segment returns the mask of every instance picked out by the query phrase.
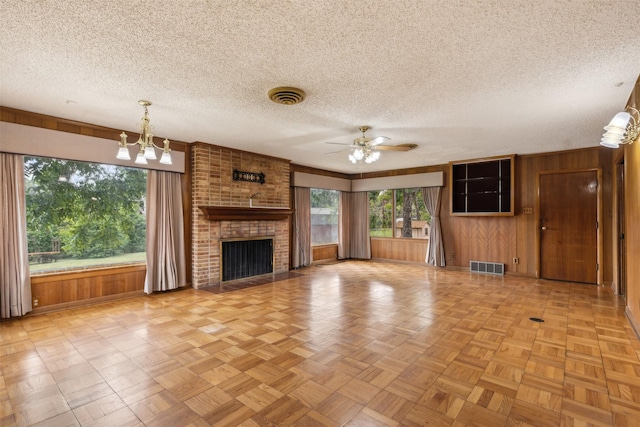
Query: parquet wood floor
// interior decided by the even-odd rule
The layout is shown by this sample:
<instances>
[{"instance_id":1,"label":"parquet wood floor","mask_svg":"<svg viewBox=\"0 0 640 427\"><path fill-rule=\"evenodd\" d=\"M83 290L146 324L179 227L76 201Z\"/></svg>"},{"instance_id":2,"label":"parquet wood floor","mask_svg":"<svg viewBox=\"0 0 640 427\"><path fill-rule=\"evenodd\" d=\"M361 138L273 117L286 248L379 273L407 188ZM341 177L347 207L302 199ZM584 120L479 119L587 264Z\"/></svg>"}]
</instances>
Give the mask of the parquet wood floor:
<instances>
[{"instance_id":1,"label":"parquet wood floor","mask_svg":"<svg viewBox=\"0 0 640 427\"><path fill-rule=\"evenodd\" d=\"M30 316L0 323L0 426L13 426L373 426L636 426L640 425L640 343L626 321L623 300L601 287L520 278L482 275L415 265L352 261L338 264L308 267L289 279L221 294L191 289ZM543 323L531 322L530 317L543 318Z\"/></svg>"}]
</instances>

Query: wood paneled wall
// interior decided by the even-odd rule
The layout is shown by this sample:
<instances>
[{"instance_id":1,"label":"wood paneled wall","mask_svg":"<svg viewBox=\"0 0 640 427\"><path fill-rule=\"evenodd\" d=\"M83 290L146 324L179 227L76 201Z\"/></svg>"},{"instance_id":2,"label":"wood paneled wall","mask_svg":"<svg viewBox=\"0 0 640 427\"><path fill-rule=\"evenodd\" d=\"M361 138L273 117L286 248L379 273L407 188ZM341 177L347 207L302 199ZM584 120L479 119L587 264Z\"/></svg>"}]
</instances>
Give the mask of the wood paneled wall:
<instances>
[{"instance_id":1,"label":"wood paneled wall","mask_svg":"<svg viewBox=\"0 0 640 427\"><path fill-rule=\"evenodd\" d=\"M425 262L428 240L426 239L413 239L375 238L371 238L371 246L372 258L377 259L383 259L403 261L421 263Z\"/></svg>"},{"instance_id":2,"label":"wood paneled wall","mask_svg":"<svg viewBox=\"0 0 640 427\"><path fill-rule=\"evenodd\" d=\"M640 265L637 260L640 260L640 141L625 147L625 210L626 228L625 232L627 267L626 273L627 287L627 314L637 333L640 337Z\"/></svg>"},{"instance_id":3,"label":"wood paneled wall","mask_svg":"<svg viewBox=\"0 0 640 427\"><path fill-rule=\"evenodd\" d=\"M627 296L626 301L627 305L626 310L627 315L636 333L640 337L640 265L638 261L640 257L640 139L632 144L624 147L625 203L625 234L627 267L626 272ZM640 77L636 84L629 103L637 108L640 101Z\"/></svg>"},{"instance_id":4,"label":"wood paneled wall","mask_svg":"<svg viewBox=\"0 0 640 427\"><path fill-rule=\"evenodd\" d=\"M38 301L38 306L34 308L34 313L56 309L60 309L93 302L100 302L129 295L138 295L143 293L146 270L146 265L134 265L130 266L71 272L54 273L31 277L32 293L32 298Z\"/></svg>"},{"instance_id":5,"label":"wood paneled wall","mask_svg":"<svg viewBox=\"0 0 640 427\"><path fill-rule=\"evenodd\" d=\"M537 252L538 226L535 213L538 208L538 176L541 172L552 171L566 171L586 169L600 169L602 173L601 189L602 197L602 209L600 213L600 225L603 231L602 245L604 250L603 255L603 284L611 285L613 273L611 251L613 211L612 189L613 181L613 150L598 146L593 148L518 157L516 164L516 221L515 225L516 253L513 257L519 257L520 264L513 266L515 271L529 276L537 276ZM523 214L524 208L533 208L533 214Z\"/></svg>"},{"instance_id":6,"label":"wood paneled wall","mask_svg":"<svg viewBox=\"0 0 640 427\"><path fill-rule=\"evenodd\" d=\"M445 238L445 251L447 258L447 265L469 268L470 261L485 261L505 264L505 271L512 273L516 271L513 267L512 258L516 257L516 220L512 217L471 217L449 216L445 226L443 223L443 234Z\"/></svg>"},{"instance_id":7,"label":"wood paneled wall","mask_svg":"<svg viewBox=\"0 0 640 427\"><path fill-rule=\"evenodd\" d=\"M447 264L455 266L468 267L470 260L477 260L504 263L507 273L514 273L534 277L538 277L538 243L538 226L535 213L538 206L538 175L545 171L573 170L597 168L602 169L602 181L603 207L600 218L603 229L603 274L604 284L610 285L612 280L611 234L613 206L612 193L613 176L612 151L602 147L515 157L515 215L511 217L454 217L450 215L450 196L448 187L443 195L441 215ZM514 258L518 258L518 264L513 263Z\"/></svg>"},{"instance_id":8,"label":"wood paneled wall","mask_svg":"<svg viewBox=\"0 0 640 427\"><path fill-rule=\"evenodd\" d=\"M338 244L329 244L331 245L312 246L312 258L313 262L318 261L329 260L333 260L337 259L338 255Z\"/></svg>"}]
</instances>

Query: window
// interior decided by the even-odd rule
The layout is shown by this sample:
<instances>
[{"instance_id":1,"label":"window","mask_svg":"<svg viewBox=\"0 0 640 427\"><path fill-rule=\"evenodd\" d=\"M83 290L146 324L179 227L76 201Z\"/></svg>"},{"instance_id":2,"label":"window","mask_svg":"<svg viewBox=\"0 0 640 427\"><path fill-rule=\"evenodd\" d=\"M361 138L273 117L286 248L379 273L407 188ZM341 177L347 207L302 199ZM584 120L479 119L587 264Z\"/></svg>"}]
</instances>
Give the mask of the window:
<instances>
[{"instance_id":1,"label":"window","mask_svg":"<svg viewBox=\"0 0 640 427\"><path fill-rule=\"evenodd\" d=\"M395 190L396 211L395 222L395 230L394 237L416 238L425 239L429 237L429 227L430 217L427 211L423 200L422 193L419 188L413 188L409 189L401 189Z\"/></svg>"},{"instance_id":2,"label":"window","mask_svg":"<svg viewBox=\"0 0 640 427\"><path fill-rule=\"evenodd\" d=\"M311 241L312 245L334 244L338 242L338 221L339 191L334 190L318 189L310 188L311 208Z\"/></svg>"},{"instance_id":3,"label":"window","mask_svg":"<svg viewBox=\"0 0 640 427\"><path fill-rule=\"evenodd\" d=\"M25 180L27 231L30 267L32 273L77 269L125 263L145 262L146 229L145 214L146 180L147 170L75 161L25 156Z\"/></svg>"},{"instance_id":4,"label":"window","mask_svg":"<svg viewBox=\"0 0 640 427\"><path fill-rule=\"evenodd\" d=\"M420 188L409 188L404 189L373 191L369 192L370 210L370 237L390 237L424 239L429 237L430 216L426 209Z\"/></svg>"},{"instance_id":5,"label":"window","mask_svg":"<svg viewBox=\"0 0 640 427\"><path fill-rule=\"evenodd\" d=\"M393 190L383 190L379 191L369 191L370 218L369 222L370 236L375 237L393 237L393 230L392 226L393 222Z\"/></svg>"}]
</instances>

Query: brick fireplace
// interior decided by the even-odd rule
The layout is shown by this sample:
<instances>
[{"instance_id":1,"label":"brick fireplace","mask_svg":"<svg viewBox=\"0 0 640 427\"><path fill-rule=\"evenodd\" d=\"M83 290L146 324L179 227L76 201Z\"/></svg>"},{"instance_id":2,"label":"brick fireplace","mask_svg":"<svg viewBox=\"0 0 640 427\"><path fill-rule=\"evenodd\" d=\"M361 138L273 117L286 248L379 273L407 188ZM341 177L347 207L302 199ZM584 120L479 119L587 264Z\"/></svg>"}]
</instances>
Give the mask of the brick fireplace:
<instances>
[{"instance_id":1,"label":"brick fireplace","mask_svg":"<svg viewBox=\"0 0 640 427\"><path fill-rule=\"evenodd\" d=\"M209 215L201 208L205 207L214 211L218 207L246 208L250 212L260 212L259 208L289 208L289 161L202 143L194 143L192 151L192 195L193 205L192 214L193 272L192 283L194 288L219 284L221 279L221 261L220 256L221 240L246 238L251 239L266 237L273 238L273 272L277 273L289 271L289 237L290 217L286 215L272 217L268 215L248 216L221 216ZM248 171L254 173L264 173L265 183L234 180L234 170ZM253 199L253 210L249 210L251 196L257 193L261 193Z\"/></svg>"}]
</instances>

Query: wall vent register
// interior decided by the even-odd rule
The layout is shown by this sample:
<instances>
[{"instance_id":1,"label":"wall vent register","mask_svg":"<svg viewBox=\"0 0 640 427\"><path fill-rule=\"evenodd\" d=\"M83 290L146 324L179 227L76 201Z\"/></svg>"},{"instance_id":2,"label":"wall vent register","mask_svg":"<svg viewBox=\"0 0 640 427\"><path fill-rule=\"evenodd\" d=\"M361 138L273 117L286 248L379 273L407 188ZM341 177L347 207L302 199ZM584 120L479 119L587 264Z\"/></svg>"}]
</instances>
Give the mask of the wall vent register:
<instances>
[{"instance_id":1,"label":"wall vent register","mask_svg":"<svg viewBox=\"0 0 640 427\"><path fill-rule=\"evenodd\" d=\"M470 271L474 272L499 275L504 275L505 269L505 265L502 263L497 263L477 261L470 261Z\"/></svg>"}]
</instances>

